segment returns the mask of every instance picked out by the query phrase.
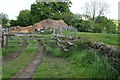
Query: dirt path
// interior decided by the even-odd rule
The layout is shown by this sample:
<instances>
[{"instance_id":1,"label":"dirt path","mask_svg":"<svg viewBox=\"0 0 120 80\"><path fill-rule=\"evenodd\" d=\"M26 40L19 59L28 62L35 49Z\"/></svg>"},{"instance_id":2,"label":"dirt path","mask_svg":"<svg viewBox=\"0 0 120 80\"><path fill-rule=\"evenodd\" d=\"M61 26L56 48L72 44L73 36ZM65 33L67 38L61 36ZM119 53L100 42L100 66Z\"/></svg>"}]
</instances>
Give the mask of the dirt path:
<instances>
[{"instance_id":1,"label":"dirt path","mask_svg":"<svg viewBox=\"0 0 120 80\"><path fill-rule=\"evenodd\" d=\"M14 59L20 55L25 48L26 47L23 47L21 48L14 53L9 54L6 56L2 58L2 65L3 65L8 62Z\"/></svg>"},{"instance_id":2,"label":"dirt path","mask_svg":"<svg viewBox=\"0 0 120 80\"><path fill-rule=\"evenodd\" d=\"M16 75L11 78L32 78L32 77L36 71L37 67L40 65L40 61L42 57L43 52L43 48L41 44L40 47L39 51L36 53L36 54L33 60L24 67L17 73L16 74ZM26 56L26 58L27 58L27 57Z\"/></svg>"}]
</instances>

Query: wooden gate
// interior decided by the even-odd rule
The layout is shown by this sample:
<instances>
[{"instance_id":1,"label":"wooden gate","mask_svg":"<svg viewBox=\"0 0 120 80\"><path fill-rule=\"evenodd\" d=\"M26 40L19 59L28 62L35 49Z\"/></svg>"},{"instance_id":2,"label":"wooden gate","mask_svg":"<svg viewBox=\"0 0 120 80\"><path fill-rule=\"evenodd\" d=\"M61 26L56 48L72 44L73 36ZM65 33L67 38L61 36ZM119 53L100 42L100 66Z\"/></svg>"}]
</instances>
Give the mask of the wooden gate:
<instances>
[{"instance_id":1,"label":"wooden gate","mask_svg":"<svg viewBox=\"0 0 120 80\"><path fill-rule=\"evenodd\" d=\"M50 40L55 40L55 39L53 35L32 35L32 34L7 34L5 35L6 39L5 39L5 42L6 43L5 46L7 49L8 47L24 47L27 46L27 47L39 47L39 46L37 46L36 45L34 46L34 45L29 46L28 43L31 43L32 44L32 43L38 43L39 42L39 43L44 41L45 42L47 40L48 43ZM51 37L51 38L44 38L44 37ZM12 45L10 45L11 43ZM43 37L43 38L42 37Z\"/></svg>"}]
</instances>

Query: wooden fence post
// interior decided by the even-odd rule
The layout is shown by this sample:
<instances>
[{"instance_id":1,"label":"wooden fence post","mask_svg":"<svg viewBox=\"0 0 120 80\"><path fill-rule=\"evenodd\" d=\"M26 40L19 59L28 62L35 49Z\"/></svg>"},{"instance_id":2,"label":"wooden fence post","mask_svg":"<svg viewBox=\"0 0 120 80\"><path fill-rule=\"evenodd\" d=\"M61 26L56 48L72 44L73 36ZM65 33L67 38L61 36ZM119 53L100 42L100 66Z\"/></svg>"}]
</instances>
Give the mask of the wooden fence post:
<instances>
[{"instance_id":1,"label":"wooden fence post","mask_svg":"<svg viewBox=\"0 0 120 80\"><path fill-rule=\"evenodd\" d=\"M1 45L3 49L4 46L4 32L2 32L2 44Z\"/></svg>"},{"instance_id":2,"label":"wooden fence post","mask_svg":"<svg viewBox=\"0 0 120 80\"><path fill-rule=\"evenodd\" d=\"M25 47L28 45L27 40L26 39L22 39L22 46Z\"/></svg>"},{"instance_id":3,"label":"wooden fence post","mask_svg":"<svg viewBox=\"0 0 120 80\"><path fill-rule=\"evenodd\" d=\"M6 48L8 48L8 37L10 37L6 35Z\"/></svg>"},{"instance_id":4,"label":"wooden fence post","mask_svg":"<svg viewBox=\"0 0 120 80\"><path fill-rule=\"evenodd\" d=\"M56 32L56 31L57 30L53 29L53 33L55 36Z\"/></svg>"},{"instance_id":5,"label":"wooden fence post","mask_svg":"<svg viewBox=\"0 0 120 80\"><path fill-rule=\"evenodd\" d=\"M61 26L60 30L60 34L62 37L62 30L63 30Z\"/></svg>"}]
</instances>

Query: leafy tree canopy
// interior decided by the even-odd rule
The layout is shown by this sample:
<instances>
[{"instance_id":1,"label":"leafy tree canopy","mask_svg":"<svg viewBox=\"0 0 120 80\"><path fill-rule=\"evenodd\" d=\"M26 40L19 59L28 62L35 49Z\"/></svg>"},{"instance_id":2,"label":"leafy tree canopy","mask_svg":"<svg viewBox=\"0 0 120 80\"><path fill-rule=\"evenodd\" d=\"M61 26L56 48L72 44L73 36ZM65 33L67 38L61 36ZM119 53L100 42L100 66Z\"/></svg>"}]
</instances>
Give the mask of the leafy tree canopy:
<instances>
[{"instance_id":1,"label":"leafy tree canopy","mask_svg":"<svg viewBox=\"0 0 120 80\"><path fill-rule=\"evenodd\" d=\"M33 24L42 20L45 19L51 18L57 14L62 14L64 12L70 12L70 9L69 8L71 4L71 2L38 2L31 5L31 11L30 11L32 15L32 22Z\"/></svg>"},{"instance_id":2,"label":"leafy tree canopy","mask_svg":"<svg viewBox=\"0 0 120 80\"><path fill-rule=\"evenodd\" d=\"M106 30L107 33L116 33L116 27L117 27L115 23L114 24L113 20L106 18L108 17L102 16L98 18L97 23L99 23L103 25Z\"/></svg>"},{"instance_id":3,"label":"leafy tree canopy","mask_svg":"<svg viewBox=\"0 0 120 80\"><path fill-rule=\"evenodd\" d=\"M10 22L10 26L17 26L18 24L17 20L11 20Z\"/></svg>"},{"instance_id":4,"label":"leafy tree canopy","mask_svg":"<svg viewBox=\"0 0 120 80\"><path fill-rule=\"evenodd\" d=\"M9 18L8 20L8 15L3 13L0 13L0 25L1 23L3 28L7 28L9 25L8 24Z\"/></svg>"},{"instance_id":5,"label":"leafy tree canopy","mask_svg":"<svg viewBox=\"0 0 120 80\"><path fill-rule=\"evenodd\" d=\"M17 18L18 25L23 26L23 27L26 26L31 25L31 19L32 17L29 10L22 10L21 12L20 10L19 16ZM12 22L13 22L13 21L12 20Z\"/></svg>"}]
</instances>

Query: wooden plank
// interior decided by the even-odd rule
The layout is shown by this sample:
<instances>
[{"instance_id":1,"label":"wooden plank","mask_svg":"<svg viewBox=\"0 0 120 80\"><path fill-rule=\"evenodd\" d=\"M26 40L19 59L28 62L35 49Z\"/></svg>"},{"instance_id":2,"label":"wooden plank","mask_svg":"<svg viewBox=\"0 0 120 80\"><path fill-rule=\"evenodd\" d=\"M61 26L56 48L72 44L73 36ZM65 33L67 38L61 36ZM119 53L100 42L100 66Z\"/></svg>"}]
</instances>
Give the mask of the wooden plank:
<instances>
[{"instance_id":1,"label":"wooden plank","mask_svg":"<svg viewBox=\"0 0 120 80\"><path fill-rule=\"evenodd\" d=\"M67 42L68 45L73 46L73 43L71 42Z\"/></svg>"},{"instance_id":2,"label":"wooden plank","mask_svg":"<svg viewBox=\"0 0 120 80\"><path fill-rule=\"evenodd\" d=\"M19 40L17 39L25 40L29 39L30 41L30 39L37 40L56 40L53 38L10 38L8 39Z\"/></svg>"},{"instance_id":3,"label":"wooden plank","mask_svg":"<svg viewBox=\"0 0 120 80\"><path fill-rule=\"evenodd\" d=\"M38 39L38 38L9 38L9 39L18 40L18 39L21 39L22 40L24 39L24 40L27 40L27 39ZM40 38L39 38L40 39Z\"/></svg>"},{"instance_id":4,"label":"wooden plank","mask_svg":"<svg viewBox=\"0 0 120 80\"><path fill-rule=\"evenodd\" d=\"M34 37L45 36L53 36L51 35L35 35L23 34L15 34L15 36L23 36L27 37L25 36Z\"/></svg>"},{"instance_id":5,"label":"wooden plank","mask_svg":"<svg viewBox=\"0 0 120 80\"><path fill-rule=\"evenodd\" d=\"M23 46L13 45L11 46L7 46L10 47L25 47Z\"/></svg>"},{"instance_id":6,"label":"wooden plank","mask_svg":"<svg viewBox=\"0 0 120 80\"><path fill-rule=\"evenodd\" d=\"M23 46L13 45L11 46L7 46L10 47L25 47L22 45ZM26 46L29 47L41 47L39 46Z\"/></svg>"},{"instance_id":7,"label":"wooden plank","mask_svg":"<svg viewBox=\"0 0 120 80\"><path fill-rule=\"evenodd\" d=\"M37 42L7 42L10 43L39 43Z\"/></svg>"},{"instance_id":8,"label":"wooden plank","mask_svg":"<svg viewBox=\"0 0 120 80\"><path fill-rule=\"evenodd\" d=\"M56 43L54 42L45 41L39 42L33 42L27 41L29 42L7 42L10 43Z\"/></svg>"},{"instance_id":9,"label":"wooden plank","mask_svg":"<svg viewBox=\"0 0 120 80\"><path fill-rule=\"evenodd\" d=\"M11 46L7 46L10 47L26 47L22 45L23 46L13 45ZM37 46L26 46L29 47L41 47L39 45ZM50 47L47 45L45 45L45 47Z\"/></svg>"},{"instance_id":10,"label":"wooden plank","mask_svg":"<svg viewBox=\"0 0 120 80\"><path fill-rule=\"evenodd\" d=\"M59 42L57 42L57 45L62 48L65 52L68 52L69 50L59 44Z\"/></svg>"},{"instance_id":11,"label":"wooden plank","mask_svg":"<svg viewBox=\"0 0 120 80\"><path fill-rule=\"evenodd\" d=\"M57 44L60 48L61 46L58 41Z\"/></svg>"},{"instance_id":12,"label":"wooden plank","mask_svg":"<svg viewBox=\"0 0 120 80\"><path fill-rule=\"evenodd\" d=\"M62 40L60 41L65 43L66 42L73 42L75 40Z\"/></svg>"},{"instance_id":13,"label":"wooden plank","mask_svg":"<svg viewBox=\"0 0 120 80\"><path fill-rule=\"evenodd\" d=\"M42 36L55 36L53 35L34 35L24 34L5 34L5 36L21 36L22 37L23 36L28 37L26 36L30 37L29 36L33 37L36 36L35 37L39 36L37 37Z\"/></svg>"},{"instance_id":14,"label":"wooden plank","mask_svg":"<svg viewBox=\"0 0 120 80\"><path fill-rule=\"evenodd\" d=\"M5 36L16 36L13 34L5 34Z\"/></svg>"},{"instance_id":15,"label":"wooden plank","mask_svg":"<svg viewBox=\"0 0 120 80\"><path fill-rule=\"evenodd\" d=\"M64 49L65 53L66 52L70 51L68 49Z\"/></svg>"},{"instance_id":16,"label":"wooden plank","mask_svg":"<svg viewBox=\"0 0 120 80\"><path fill-rule=\"evenodd\" d=\"M57 40L58 42L62 42L61 41L58 37Z\"/></svg>"},{"instance_id":17,"label":"wooden plank","mask_svg":"<svg viewBox=\"0 0 120 80\"><path fill-rule=\"evenodd\" d=\"M61 48L66 52L70 51L69 50L62 46Z\"/></svg>"}]
</instances>

